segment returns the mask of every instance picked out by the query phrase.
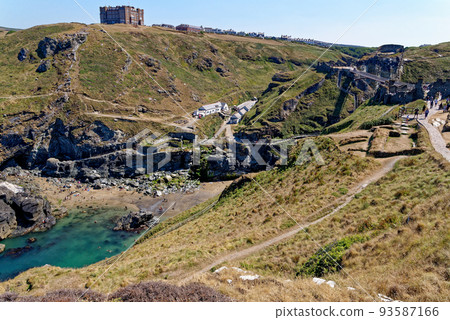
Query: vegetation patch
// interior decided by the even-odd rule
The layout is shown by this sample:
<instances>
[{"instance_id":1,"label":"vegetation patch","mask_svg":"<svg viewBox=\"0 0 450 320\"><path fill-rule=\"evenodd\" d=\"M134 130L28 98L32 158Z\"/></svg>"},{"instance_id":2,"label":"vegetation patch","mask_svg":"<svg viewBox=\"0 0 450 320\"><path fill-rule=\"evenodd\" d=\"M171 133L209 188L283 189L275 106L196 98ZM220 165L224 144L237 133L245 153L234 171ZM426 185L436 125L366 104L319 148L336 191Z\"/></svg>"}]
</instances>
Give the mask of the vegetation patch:
<instances>
[{"instance_id":1,"label":"vegetation patch","mask_svg":"<svg viewBox=\"0 0 450 320\"><path fill-rule=\"evenodd\" d=\"M367 240L364 236L350 236L325 246L317 251L309 260L300 267L297 276L310 276L321 277L327 274L337 272L342 269L342 259L345 253L353 243L359 242L361 243Z\"/></svg>"}]
</instances>

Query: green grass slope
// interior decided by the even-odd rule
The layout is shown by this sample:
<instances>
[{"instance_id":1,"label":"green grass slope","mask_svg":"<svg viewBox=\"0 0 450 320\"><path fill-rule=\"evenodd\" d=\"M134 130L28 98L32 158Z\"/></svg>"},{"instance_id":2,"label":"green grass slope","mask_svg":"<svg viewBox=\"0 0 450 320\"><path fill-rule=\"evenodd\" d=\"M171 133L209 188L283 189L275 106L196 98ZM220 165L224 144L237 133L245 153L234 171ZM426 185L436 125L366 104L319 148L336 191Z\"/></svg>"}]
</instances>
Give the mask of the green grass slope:
<instances>
[{"instance_id":1,"label":"green grass slope","mask_svg":"<svg viewBox=\"0 0 450 320\"><path fill-rule=\"evenodd\" d=\"M450 42L447 42L436 45L421 47L407 48L404 54L404 58L407 59L404 64L404 71L402 77L402 81L414 83L420 78L424 79L425 82L433 82L440 78L444 80L450 78Z\"/></svg>"},{"instance_id":2,"label":"green grass slope","mask_svg":"<svg viewBox=\"0 0 450 320\"><path fill-rule=\"evenodd\" d=\"M270 40L203 34L188 34L149 27L135 28L123 25L102 26L114 39L102 31L100 25L64 24L57 24L22 30L0 39L0 85L3 96L37 95L55 92L58 85L64 82L65 75L69 70L72 81L71 93L92 99L84 101L90 111L101 111L102 106L94 104L93 99L118 104L125 110L131 110L139 105L162 115L185 115L203 104L222 100L231 104L236 104L252 97L265 89L270 82L271 77L278 72L299 71L305 68L321 54L322 50L316 47ZM18 61L17 54L22 47L34 53L40 41L45 37L59 38L79 31L88 32L88 40L77 51L77 61L71 69L64 52L58 54L51 60L53 64L49 71L39 75L35 72L40 59L32 63ZM322 60L339 60L344 56L338 52L330 52L323 56ZM133 60L130 65L126 54L120 47L127 51ZM183 105L184 111L176 104Z\"/></svg>"}]
</instances>

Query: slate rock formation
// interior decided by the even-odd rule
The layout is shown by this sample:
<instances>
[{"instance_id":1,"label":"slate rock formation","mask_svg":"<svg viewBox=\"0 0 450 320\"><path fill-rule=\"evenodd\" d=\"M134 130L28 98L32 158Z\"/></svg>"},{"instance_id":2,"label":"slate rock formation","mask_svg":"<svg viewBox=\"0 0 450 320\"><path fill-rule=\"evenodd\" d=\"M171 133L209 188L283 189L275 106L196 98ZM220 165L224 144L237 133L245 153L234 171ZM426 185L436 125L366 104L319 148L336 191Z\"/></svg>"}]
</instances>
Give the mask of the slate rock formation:
<instances>
[{"instance_id":1,"label":"slate rock formation","mask_svg":"<svg viewBox=\"0 0 450 320\"><path fill-rule=\"evenodd\" d=\"M9 237L14 237L23 235L33 231L47 230L54 226L56 221L52 214L50 203L44 198L30 194L22 188L4 181L0 186L0 240Z\"/></svg>"},{"instance_id":2,"label":"slate rock formation","mask_svg":"<svg viewBox=\"0 0 450 320\"><path fill-rule=\"evenodd\" d=\"M131 213L127 215L122 217L118 220L114 229L116 231L122 230L125 231L135 231L145 229L150 227L156 225L156 221L157 222L152 213L143 210L139 212Z\"/></svg>"}]
</instances>

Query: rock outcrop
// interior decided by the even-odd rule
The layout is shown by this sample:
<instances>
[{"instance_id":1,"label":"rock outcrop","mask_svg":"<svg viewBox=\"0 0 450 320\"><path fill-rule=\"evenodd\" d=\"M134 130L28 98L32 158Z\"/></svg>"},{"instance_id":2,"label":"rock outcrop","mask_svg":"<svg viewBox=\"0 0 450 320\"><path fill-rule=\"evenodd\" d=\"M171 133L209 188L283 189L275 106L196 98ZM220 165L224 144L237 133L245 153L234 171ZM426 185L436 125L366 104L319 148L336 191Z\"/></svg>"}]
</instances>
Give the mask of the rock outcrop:
<instances>
[{"instance_id":1,"label":"rock outcrop","mask_svg":"<svg viewBox=\"0 0 450 320\"><path fill-rule=\"evenodd\" d=\"M153 72L157 72L161 69L161 65L160 61L154 58L147 55L140 55L139 58L145 65L152 69Z\"/></svg>"},{"instance_id":2,"label":"rock outcrop","mask_svg":"<svg viewBox=\"0 0 450 320\"><path fill-rule=\"evenodd\" d=\"M76 34L70 35L66 38L60 40L47 37L40 41L38 45L36 52L39 58L44 59L48 57L53 56L61 52L70 49L76 51L80 45L87 41L87 33L78 33Z\"/></svg>"},{"instance_id":3,"label":"rock outcrop","mask_svg":"<svg viewBox=\"0 0 450 320\"><path fill-rule=\"evenodd\" d=\"M29 50L28 50L24 48L22 48L19 53L18 55L18 59L19 61L23 61L27 59L29 54Z\"/></svg>"},{"instance_id":4,"label":"rock outcrop","mask_svg":"<svg viewBox=\"0 0 450 320\"><path fill-rule=\"evenodd\" d=\"M49 202L43 198L39 196L32 195L25 191L21 187L5 182L0 183L0 240L9 237L14 237L23 235L33 231L38 231L50 229L56 222L51 212L51 207Z\"/></svg>"},{"instance_id":5,"label":"rock outcrop","mask_svg":"<svg viewBox=\"0 0 450 320\"><path fill-rule=\"evenodd\" d=\"M37 73L43 73L49 70L51 66L51 62L49 60L45 60L44 62L43 60L36 70Z\"/></svg>"},{"instance_id":6,"label":"rock outcrop","mask_svg":"<svg viewBox=\"0 0 450 320\"><path fill-rule=\"evenodd\" d=\"M122 217L118 220L114 229L116 232L121 230L126 231L137 231L148 228L157 224L158 220L153 216L153 214L144 210L139 211L141 212L131 213Z\"/></svg>"}]
</instances>

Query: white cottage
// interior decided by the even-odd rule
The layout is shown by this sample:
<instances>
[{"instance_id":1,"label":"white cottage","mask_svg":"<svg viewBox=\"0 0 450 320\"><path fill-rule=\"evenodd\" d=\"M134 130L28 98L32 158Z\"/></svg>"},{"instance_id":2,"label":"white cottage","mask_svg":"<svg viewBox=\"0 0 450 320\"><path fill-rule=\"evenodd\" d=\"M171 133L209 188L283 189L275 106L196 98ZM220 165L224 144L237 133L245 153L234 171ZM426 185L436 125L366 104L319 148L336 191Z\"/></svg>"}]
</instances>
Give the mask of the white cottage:
<instances>
[{"instance_id":1,"label":"white cottage","mask_svg":"<svg viewBox=\"0 0 450 320\"><path fill-rule=\"evenodd\" d=\"M203 106L197 110L192 114L194 115L192 116L201 118L206 116L212 114L220 112L226 112L230 109L229 108L227 104L222 102L218 102L216 103Z\"/></svg>"}]
</instances>

